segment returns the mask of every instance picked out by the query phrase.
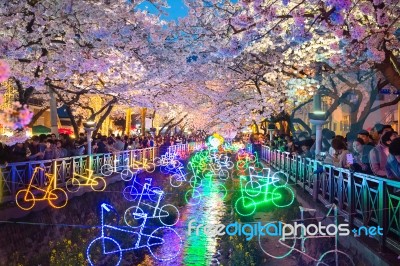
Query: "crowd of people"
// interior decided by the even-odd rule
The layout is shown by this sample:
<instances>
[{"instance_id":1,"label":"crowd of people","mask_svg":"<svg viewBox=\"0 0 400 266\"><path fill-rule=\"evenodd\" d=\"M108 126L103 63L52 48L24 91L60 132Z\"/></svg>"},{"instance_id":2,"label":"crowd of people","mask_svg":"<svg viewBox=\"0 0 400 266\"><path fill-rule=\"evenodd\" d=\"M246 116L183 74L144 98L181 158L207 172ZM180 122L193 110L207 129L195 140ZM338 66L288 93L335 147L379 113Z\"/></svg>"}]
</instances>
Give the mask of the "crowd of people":
<instances>
[{"instance_id":1,"label":"crowd of people","mask_svg":"<svg viewBox=\"0 0 400 266\"><path fill-rule=\"evenodd\" d=\"M322 130L322 142L321 153L316 156L315 151L315 134L309 135L305 132L300 133L296 139L288 135L274 135L272 141L266 136L259 134L254 134L249 137L255 151L260 150L262 144L269 146L273 149L289 152L293 155L297 155L310 158L316 158L323 161L326 164L331 164L337 167L346 168L353 171L387 178L400 180L400 139L398 133L389 125L385 125L378 123L370 131L364 130L357 132L349 132L345 136L337 135L332 131L326 128Z\"/></svg>"},{"instance_id":2,"label":"crowd of people","mask_svg":"<svg viewBox=\"0 0 400 266\"><path fill-rule=\"evenodd\" d=\"M0 143L0 164L16 162L46 160L75 156L79 156L86 155L88 150L87 136L82 132L78 138L71 138L69 135L63 134L56 136L56 134L43 134L34 136L23 143L18 143L10 147ZM178 135L163 137L165 136L158 136L154 137L149 134L145 136L117 136L113 135L108 136L97 134L92 140L92 154L101 153L112 153L124 150L130 150L154 147L160 147L160 150L165 152L169 146L176 144L196 141L200 138L193 136Z\"/></svg>"},{"instance_id":3,"label":"crowd of people","mask_svg":"<svg viewBox=\"0 0 400 266\"><path fill-rule=\"evenodd\" d=\"M357 132L348 132L345 137L337 134L326 128L322 130L322 140L321 153L316 156L315 151L315 135L302 132L295 137L276 133L271 141L269 136L260 134L252 134L245 140L246 136L240 136L241 140L252 142L254 151L260 151L262 145L288 152L294 155L322 160L326 164L331 164L338 167L351 169L353 171L400 180L400 138L390 125L385 125L378 123L370 131L364 130ZM18 143L13 146L9 147L0 143L0 164L15 162L57 159L66 157L86 155L88 149L87 136L82 132L77 139L63 133L58 136L53 134L34 136L24 143ZM124 150L132 150L158 146L161 153L166 152L168 147L175 144L200 141L201 137L179 135L171 136L160 136L154 137L149 134L145 136L119 136L112 135L108 136L97 134L92 140L92 153L112 153Z\"/></svg>"}]
</instances>

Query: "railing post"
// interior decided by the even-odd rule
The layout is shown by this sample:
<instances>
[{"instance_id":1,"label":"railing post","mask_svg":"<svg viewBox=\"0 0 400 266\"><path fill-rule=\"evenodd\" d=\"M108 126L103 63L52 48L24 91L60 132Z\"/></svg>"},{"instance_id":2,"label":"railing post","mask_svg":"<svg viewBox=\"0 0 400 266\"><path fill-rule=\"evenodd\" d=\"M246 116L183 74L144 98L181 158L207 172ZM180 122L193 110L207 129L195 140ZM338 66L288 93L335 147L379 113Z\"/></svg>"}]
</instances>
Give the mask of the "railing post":
<instances>
[{"instance_id":1,"label":"railing post","mask_svg":"<svg viewBox=\"0 0 400 266\"><path fill-rule=\"evenodd\" d=\"M389 195L387 193L387 185L385 181L381 180L379 181L378 194L378 224L382 229L383 227L383 234L382 236L378 234L379 243L379 247L382 252L385 248L386 241L386 237L388 232L388 212L389 212L387 203Z\"/></svg>"},{"instance_id":2,"label":"railing post","mask_svg":"<svg viewBox=\"0 0 400 266\"><path fill-rule=\"evenodd\" d=\"M287 154L284 152L282 152L281 155L281 167L280 171L281 169L284 173L286 170L286 158Z\"/></svg>"},{"instance_id":3,"label":"railing post","mask_svg":"<svg viewBox=\"0 0 400 266\"><path fill-rule=\"evenodd\" d=\"M304 167L304 173L302 182L303 190L305 193L306 191L306 183L307 183L306 179L309 174L310 174L309 171L310 168L309 165L311 162L310 160L305 160Z\"/></svg>"},{"instance_id":4,"label":"railing post","mask_svg":"<svg viewBox=\"0 0 400 266\"><path fill-rule=\"evenodd\" d=\"M343 197L344 199L343 192L344 194L343 187L344 180L343 175L343 171L339 171L339 175L337 183L337 190L338 202L338 206L340 210L343 210Z\"/></svg>"},{"instance_id":5,"label":"railing post","mask_svg":"<svg viewBox=\"0 0 400 266\"><path fill-rule=\"evenodd\" d=\"M368 221L369 213L369 209L368 204L369 206L368 193L368 189L367 182L366 178L363 178L361 189L362 190L361 195L362 205L363 221L363 225L367 225Z\"/></svg>"},{"instance_id":6,"label":"railing post","mask_svg":"<svg viewBox=\"0 0 400 266\"><path fill-rule=\"evenodd\" d=\"M14 164L12 167L11 165L10 172L11 180L12 196L14 197L16 194L16 183L17 185L16 178L16 172L15 174L16 170Z\"/></svg>"},{"instance_id":7,"label":"railing post","mask_svg":"<svg viewBox=\"0 0 400 266\"><path fill-rule=\"evenodd\" d=\"M281 169L281 162L282 158L281 153L279 150L277 154L278 154L279 161L278 159L278 165L277 166L280 171Z\"/></svg>"},{"instance_id":8,"label":"railing post","mask_svg":"<svg viewBox=\"0 0 400 266\"><path fill-rule=\"evenodd\" d=\"M355 203L355 184L354 175L351 171L349 175L348 186L348 221L350 228L352 228L354 224Z\"/></svg>"},{"instance_id":9,"label":"railing post","mask_svg":"<svg viewBox=\"0 0 400 266\"><path fill-rule=\"evenodd\" d=\"M327 177L328 181L329 198L329 202L332 203L334 202L334 176L332 172L332 167L329 167L328 178Z\"/></svg>"},{"instance_id":10,"label":"railing post","mask_svg":"<svg viewBox=\"0 0 400 266\"><path fill-rule=\"evenodd\" d=\"M313 195L313 200L316 201L318 200L319 184L321 176L322 175L318 172L320 171L313 171L313 172L311 176L315 177L314 178L313 183L313 192L312 197ZM314 161L315 166L317 163L317 161ZM316 166L315 168L317 168ZM311 182L310 183L311 185Z\"/></svg>"},{"instance_id":11,"label":"railing post","mask_svg":"<svg viewBox=\"0 0 400 266\"><path fill-rule=\"evenodd\" d=\"M52 171L51 169L51 171L54 176L54 182L53 184L54 188L57 188L57 161L55 160L53 160L51 164Z\"/></svg>"}]
</instances>

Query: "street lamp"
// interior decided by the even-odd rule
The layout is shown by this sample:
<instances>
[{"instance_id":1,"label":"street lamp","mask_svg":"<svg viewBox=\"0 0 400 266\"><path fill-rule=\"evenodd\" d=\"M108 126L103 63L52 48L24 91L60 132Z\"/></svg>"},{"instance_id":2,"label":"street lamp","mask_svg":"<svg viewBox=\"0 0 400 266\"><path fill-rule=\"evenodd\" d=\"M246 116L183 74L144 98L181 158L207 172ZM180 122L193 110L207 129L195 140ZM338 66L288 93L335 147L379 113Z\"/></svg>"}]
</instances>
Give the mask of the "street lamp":
<instances>
[{"instance_id":1,"label":"street lamp","mask_svg":"<svg viewBox=\"0 0 400 266\"><path fill-rule=\"evenodd\" d=\"M322 141L322 125L326 124L327 123L326 118L326 112L321 110L321 97L320 92L316 91L318 92L314 94L313 103L313 112L309 114L310 123L316 126L316 132L315 130L316 135L315 146L315 156L318 157L321 151Z\"/></svg>"},{"instance_id":2,"label":"street lamp","mask_svg":"<svg viewBox=\"0 0 400 266\"><path fill-rule=\"evenodd\" d=\"M87 139L88 147L87 154L90 156L92 152L91 151L91 146L92 134L94 130L95 130L97 125L96 122L92 121L89 120L89 121L83 123L84 128L87 133Z\"/></svg>"},{"instance_id":3,"label":"street lamp","mask_svg":"<svg viewBox=\"0 0 400 266\"><path fill-rule=\"evenodd\" d=\"M272 144L273 138L273 134L276 129L276 128L275 124L274 124L270 122L268 125L268 129L270 136L270 144Z\"/></svg>"}]
</instances>

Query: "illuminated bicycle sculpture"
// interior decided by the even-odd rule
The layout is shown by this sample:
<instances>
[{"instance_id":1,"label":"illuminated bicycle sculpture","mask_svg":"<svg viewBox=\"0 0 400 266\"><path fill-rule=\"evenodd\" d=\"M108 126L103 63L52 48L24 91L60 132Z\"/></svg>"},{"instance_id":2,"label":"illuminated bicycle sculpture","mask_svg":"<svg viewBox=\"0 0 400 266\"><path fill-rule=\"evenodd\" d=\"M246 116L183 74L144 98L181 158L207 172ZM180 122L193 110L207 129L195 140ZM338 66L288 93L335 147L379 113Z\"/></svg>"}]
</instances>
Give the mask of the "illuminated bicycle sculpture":
<instances>
[{"instance_id":1,"label":"illuminated bicycle sculpture","mask_svg":"<svg viewBox=\"0 0 400 266\"><path fill-rule=\"evenodd\" d=\"M149 234L144 233L145 229L144 224L137 229L131 227L128 223L127 226L109 225L104 223L105 213L114 212L118 218L118 214L114 208L110 205L103 203L101 206L101 235L90 242L86 253L89 264L93 266L96 265L113 265L117 266L121 264L123 252L142 249L148 249L152 256L159 261L168 261L174 259L180 252L182 245L182 240L175 230L169 227L161 227L157 228ZM111 237L113 233L117 236L126 235L131 239L128 244ZM138 219L142 219L146 222L148 216L144 213L136 213L135 215Z\"/></svg>"},{"instance_id":2,"label":"illuminated bicycle sculpture","mask_svg":"<svg viewBox=\"0 0 400 266\"><path fill-rule=\"evenodd\" d=\"M204 186L202 185L207 183L206 182L202 182L202 179L197 176L196 175L196 174L193 175L190 181L191 188L185 193L185 199L189 206L190 205L196 205L200 203L202 199L203 196L201 192L201 189L208 189L212 193L218 193L221 199L223 200L225 199L227 195L227 191L226 187L222 184L213 179L213 175L210 173L206 174L205 178L208 182L208 186L207 188L205 184Z\"/></svg>"},{"instance_id":3,"label":"illuminated bicycle sculpture","mask_svg":"<svg viewBox=\"0 0 400 266\"><path fill-rule=\"evenodd\" d=\"M225 181L225 180L229 179L230 175L230 171L227 169L223 169L220 163L218 161L214 163L209 163L207 167L203 169L203 175L209 177L210 175L214 177L218 177L220 179Z\"/></svg>"},{"instance_id":4,"label":"illuminated bicycle sculpture","mask_svg":"<svg viewBox=\"0 0 400 266\"><path fill-rule=\"evenodd\" d=\"M125 169L128 169L129 167L128 157L124 159L124 164L122 165L118 165L119 159L115 159L113 162L113 164L105 164L101 166L100 171L101 172L103 176L110 176L114 173L118 172L121 167Z\"/></svg>"},{"instance_id":5,"label":"illuminated bicycle sculpture","mask_svg":"<svg viewBox=\"0 0 400 266\"><path fill-rule=\"evenodd\" d=\"M117 165L119 161L119 159L115 159L113 165L111 164L104 164L100 169L101 172L103 176L110 176L114 173L118 172L120 168L124 168L123 169L122 171L132 169L131 171L134 172L144 169L146 172L150 173L154 172L155 168L155 164L151 162L150 161L149 163L147 158L143 158L142 162L137 160L133 159L131 163L129 165L129 158L125 158L124 160L124 164L122 165ZM133 157L135 158L138 156L134 155Z\"/></svg>"},{"instance_id":6,"label":"illuminated bicycle sculpture","mask_svg":"<svg viewBox=\"0 0 400 266\"><path fill-rule=\"evenodd\" d=\"M170 174L170 183L172 187L179 187L181 186L183 182L187 182L186 175L187 177L187 173L184 172L184 166L182 165L177 168L171 176ZM190 162L189 163L190 165Z\"/></svg>"},{"instance_id":7,"label":"illuminated bicycle sculpture","mask_svg":"<svg viewBox=\"0 0 400 266\"><path fill-rule=\"evenodd\" d=\"M182 167L184 166L181 162L177 160L174 160L172 161L166 165L160 166L160 172L167 175L176 173L177 169Z\"/></svg>"},{"instance_id":8,"label":"illuminated bicycle sculpture","mask_svg":"<svg viewBox=\"0 0 400 266\"><path fill-rule=\"evenodd\" d=\"M154 163L156 167L160 166L163 167L167 167L167 165L169 169L175 168L175 166L181 162L178 161L182 158L175 152L167 152L163 155L160 156L162 157L155 157L154 159Z\"/></svg>"},{"instance_id":9,"label":"illuminated bicycle sculpture","mask_svg":"<svg viewBox=\"0 0 400 266\"><path fill-rule=\"evenodd\" d=\"M157 201L160 194L163 195L161 188L157 187L151 186L152 178L145 178L145 184L142 185L141 183L137 181L137 176L139 173L139 171L131 174L134 175L131 185L125 187L122 193L126 200L130 201L134 201L139 195L141 199L143 196L147 196L151 201L155 202ZM127 175L123 172L121 172L121 178L126 181L128 181L132 179L132 177L129 179L124 179L131 175ZM138 188L142 190L139 194L138 189Z\"/></svg>"},{"instance_id":10,"label":"illuminated bicycle sculpture","mask_svg":"<svg viewBox=\"0 0 400 266\"><path fill-rule=\"evenodd\" d=\"M66 206L68 201L68 196L64 189L56 187L56 180L55 175L46 173L44 169L40 167L36 167L33 173L27 188L19 190L16 195L16 202L17 206L23 210L29 210L33 208L36 202L43 201L47 200L50 205L54 208L62 208ZM36 175L39 171L43 171L46 179L46 187L43 188L33 185L34 180Z\"/></svg>"},{"instance_id":11,"label":"illuminated bicycle sculpture","mask_svg":"<svg viewBox=\"0 0 400 266\"><path fill-rule=\"evenodd\" d=\"M229 169L229 170L233 169L234 165L234 164L226 154L221 154L220 156L215 159L215 164L218 164L220 168L222 168Z\"/></svg>"},{"instance_id":12,"label":"illuminated bicycle sculpture","mask_svg":"<svg viewBox=\"0 0 400 266\"><path fill-rule=\"evenodd\" d=\"M349 255L342 251L338 249L338 231L333 235L322 235L304 236L304 231L301 227L301 237L285 237L285 241L283 238L279 238L277 243L271 243L271 238L267 239L263 239L260 233L258 237L259 245L262 251L267 255L273 258L278 259L282 259L288 256L294 251L296 251L305 256L312 261L317 265L356 265L352 259ZM326 251L317 258L314 257L306 253L305 241L309 239L335 238L335 245L334 249ZM329 216L332 211L332 209L334 213L334 217L336 228L338 227L338 215L337 206L333 203L325 216L321 221L326 217ZM301 215L301 222L304 222L304 211L316 212L316 209L310 209L299 206ZM300 245L300 249L296 248L296 242L299 238L301 240ZM263 245L267 243L272 247L270 251ZM269 224L275 223L273 222Z\"/></svg>"},{"instance_id":13,"label":"illuminated bicycle sculpture","mask_svg":"<svg viewBox=\"0 0 400 266\"><path fill-rule=\"evenodd\" d=\"M159 219L160 223L166 226L172 226L176 224L179 220L180 214L178 210L174 205L170 204L166 204L160 207L160 203L164 196L164 192L160 190L155 190L151 191L155 194L152 204L143 201L143 197L150 189L150 183L145 183L140 194L136 205L129 208L125 211L124 217L125 223L132 227L138 227L143 225L147 219ZM147 213L146 219L142 218L146 210L148 214Z\"/></svg>"},{"instance_id":14,"label":"illuminated bicycle sculpture","mask_svg":"<svg viewBox=\"0 0 400 266\"><path fill-rule=\"evenodd\" d=\"M243 174L244 171L250 167L253 167L257 172L261 172L264 168L261 162L259 161L258 156L256 152L253 154L245 152L242 152L237 154L237 160L236 165L238 172Z\"/></svg>"},{"instance_id":15,"label":"illuminated bicycle sculpture","mask_svg":"<svg viewBox=\"0 0 400 266\"><path fill-rule=\"evenodd\" d=\"M253 214L260 205L270 202L277 207L286 207L292 204L294 200L294 194L291 188L287 186L287 178L285 184L281 185L277 184L279 180L278 175L282 174L287 177L285 173L281 172L277 172L272 176L258 176L250 174L250 178L241 175L239 179L240 183L240 189L241 195L235 202L234 206L237 213L242 216L249 216Z\"/></svg>"},{"instance_id":16,"label":"illuminated bicycle sculpture","mask_svg":"<svg viewBox=\"0 0 400 266\"><path fill-rule=\"evenodd\" d=\"M89 186L91 187L93 191L104 191L106 187L106 182L104 178L102 177L97 176L93 176L94 171L90 169L86 169L87 175L82 175L74 172L73 177L68 180L67 179L66 186L67 190L72 193L76 192L83 186Z\"/></svg>"}]
</instances>

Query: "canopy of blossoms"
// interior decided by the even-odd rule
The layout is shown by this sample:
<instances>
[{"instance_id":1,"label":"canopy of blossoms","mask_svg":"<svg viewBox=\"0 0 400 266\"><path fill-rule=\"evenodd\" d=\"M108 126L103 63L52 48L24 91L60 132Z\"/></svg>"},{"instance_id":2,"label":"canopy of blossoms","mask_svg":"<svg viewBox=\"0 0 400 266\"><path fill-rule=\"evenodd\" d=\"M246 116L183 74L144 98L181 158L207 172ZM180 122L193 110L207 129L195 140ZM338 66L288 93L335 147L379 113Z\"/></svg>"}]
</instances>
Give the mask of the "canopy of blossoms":
<instances>
[{"instance_id":1,"label":"canopy of blossoms","mask_svg":"<svg viewBox=\"0 0 400 266\"><path fill-rule=\"evenodd\" d=\"M96 94L111 100L110 105L120 104L153 108L169 117L183 117L191 128L232 131L292 109L299 103L308 101L318 89L329 88L340 97L350 85L351 81L358 82L365 94L374 89L400 89L400 0L240 0L235 3L227 0L183 1L189 9L188 15L178 21L163 21L160 17L137 8L138 1L71 0L63 1L41 0L12 0L0 2L0 21L3 26L0 41L0 82L11 78L20 93L29 92L32 97L39 94L42 99L48 98L49 90L53 91L64 104L75 104L77 110L88 104L87 95ZM375 87L365 86L356 75L374 78ZM156 7L167 6L166 0L151 1ZM343 83L332 88L332 80Z\"/></svg>"}]
</instances>

